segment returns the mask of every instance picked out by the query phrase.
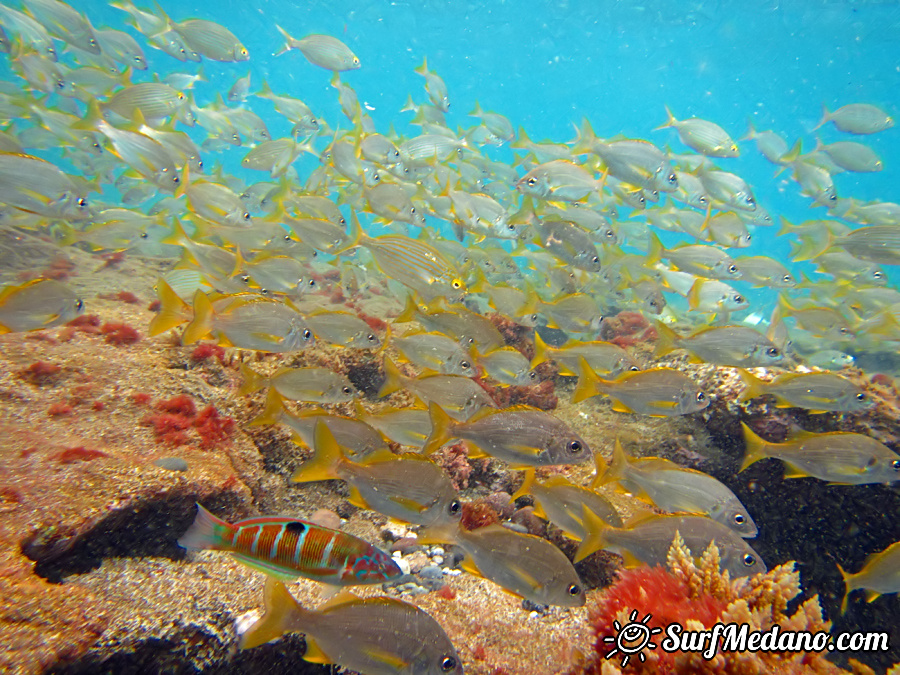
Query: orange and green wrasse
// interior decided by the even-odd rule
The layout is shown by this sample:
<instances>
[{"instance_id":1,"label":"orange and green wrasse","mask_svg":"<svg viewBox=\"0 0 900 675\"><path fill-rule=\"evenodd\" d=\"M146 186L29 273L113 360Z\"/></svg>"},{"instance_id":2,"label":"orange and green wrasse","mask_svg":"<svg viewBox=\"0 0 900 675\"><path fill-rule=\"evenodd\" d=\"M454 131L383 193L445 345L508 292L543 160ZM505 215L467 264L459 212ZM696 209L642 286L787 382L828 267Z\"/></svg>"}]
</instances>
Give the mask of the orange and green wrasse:
<instances>
[{"instance_id":1,"label":"orange and green wrasse","mask_svg":"<svg viewBox=\"0 0 900 675\"><path fill-rule=\"evenodd\" d=\"M575 485L563 476L558 474L539 482L535 481L535 468L527 468L525 472L525 479L517 492L512 495L513 499L529 494L533 496L535 504L534 510L535 514L551 522L562 530L565 535L577 540L582 540L587 534L583 517L585 507L605 522L615 527L622 527L623 523L619 514L611 502L604 496L590 489Z\"/></svg>"},{"instance_id":2,"label":"orange and green wrasse","mask_svg":"<svg viewBox=\"0 0 900 675\"><path fill-rule=\"evenodd\" d=\"M592 452L586 442L559 419L540 409L522 406L498 410L487 408L463 422L454 421L438 404L431 403L429 407L433 430L422 452L429 453L437 450L453 439L464 439L469 446L469 457L490 456L507 462L513 467L542 466L583 463L591 460Z\"/></svg>"},{"instance_id":3,"label":"orange and green wrasse","mask_svg":"<svg viewBox=\"0 0 900 675\"><path fill-rule=\"evenodd\" d=\"M306 644L302 659L321 664L336 664L345 669L370 675L464 675L462 663L451 642L439 624L428 614L414 605L393 598L379 597L361 599L348 592L339 595L313 611L303 608L282 583L268 578L265 588L265 614L240 637L240 649L246 649L262 645L290 632L303 632Z\"/></svg>"},{"instance_id":4,"label":"orange and green wrasse","mask_svg":"<svg viewBox=\"0 0 900 675\"><path fill-rule=\"evenodd\" d=\"M470 573L489 580L513 594L538 604L568 607L579 607L585 604L585 593L583 585L573 565L562 551L547 540L536 536L518 533L499 524L493 524L470 531L459 527L446 526L429 528L420 532L419 543L452 543L462 548L466 555L461 567Z\"/></svg>"},{"instance_id":5,"label":"orange and green wrasse","mask_svg":"<svg viewBox=\"0 0 900 675\"><path fill-rule=\"evenodd\" d=\"M742 424L746 446L746 452L741 467L742 471L757 461L767 458L778 458L787 464L786 478L814 477L835 484L851 484L890 483L900 480L900 455L875 439L861 434L838 432L818 433L804 432L795 435L783 443L768 442L757 435L746 425Z\"/></svg>"},{"instance_id":6,"label":"orange and green wrasse","mask_svg":"<svg viewBox=\"0 0 900 675\"><path fill-rule=\"evenodd\" d=\"M616 377L628 371L641 371L639 363L623 348L612 343L601 341L587 342L569 341L561 347L549 347L537 332L535 332L535 351L531 364L532 368L547 360L552 360L557 363L561 375L577 376L580 368L580 362L583 358L592 370L612 377Z\"/></svg>"},{"instance_id":7,"label":"orange and green wrasse","mask_svg":"<svg viewBox=\"0 0 900 675\"><path fill-rule=\"evenodd\" d=\"M871 602L883 594L892 594L900 592L900 540L892 544L882 551L873 554L867 558L863 567L859 572L851 574L847 572L838 564L838 568L843 577L846 589L841 606L842 614L846 611L849 594L855 589L866 589L866 602Z\"/></svg>"},{"instance_id":8,"label":"orange and green wrasse","mask_svg":"<svg viewBox=\"0 0 900 675\"><path fill-rule=\"evenodd\" d=\"M812 412L861 412L874 406L874 400L859 386L839 375L832 373L783 373L770 382L764 381L745 370L741 369L740 375L746 387L739 396L739 401L746 401L765 395L773 395L776 399L776 407L782 408L795 407L805 408Z\"/></svg>"},{"instance_id":9,"label":"orange and green wrasse","mask_svg":"<svg viewBox=\"0 0 900 675\"><path fill-rule=\"evenodd\" d=\"M357 463L347 460L325 421L318 421L315 428L315 454L295 472L291 480L295 482L310 482L333 479L347 480L351 488L350 502L361 508L370 509L404 522L432 526L455 525L460 519L462 508L457 493L450 480L439 466L424 456L413 453L395 455L389 451L374 454Z\"/></svg>"},{"instance_id":10,"label":"orange and green wrasse","mask_svg":"<svg viewBox=\"0 0 900 675\"><path fill-rule=\"evenodd\" d=\"M779 365L784 359L784 353L768 338L749 326L724 326L703 328L688 336L681 337L665 324L656 321L656 327L659 338L654 355L655 359L677 349L684 349L690 352L697 360L722 366L743 367L758 367Z\"/></svg>"},{"instance_id":11,"label":"orange and green wrasse","mask_svg":"<svg viewBox=\"0 0 900 675\"><path fill-rule=\"evenodd\" d=\"M239 561L261 572L279 579L290 580L303 577L335 586L342 586L381 583L402 576L402 571L390 555L355 536L298 519L283 517L261 517L245 519L232 524L218 518L198 504L198 513L193 525L178 541L181 547L197 550L215 550L229 552Z\"/></svg>"},{"instance_id":12,"label":"orange and green wrasse","mask_svg":"<svg viewBox=\"0 0 900 675\"><path fill-rule=\"evenodd\" d=\"M475 380L462 376L433 374L412 378L404 376L393 362L389 358L385 360L385 381L378 393L380 398L403 389L407 389L425 404L436 402L455 419L466 420L483 408L496 408L496 404L487 393Z\"/></svg>"},{"instance_id":13,"label":"orange and green wrasse","mask_svg":"<svg viewBox=\"0 0 900 675\"><path fill-rule=\"evenodd\" d=\"M757 536L758 529L748 511L730 489L716 479L702 472L682 467L666 459L655 457L634 459L627 457L618 439L615 443L612 463L602 475L598 466L598 476L594 482L595 486L617 481L623 490L647 499L659 508L669 512L682 512L703 514L728 527L745 539Z\"/></svg>"},{"instance_id":14,"label":"orange and green wrasse","mask_svg":"<svg viewBox=\"0 0 900 675\"><path fill-rule=\"evenodd\" d=\"M573 402L578 402L597 395L607 395L613 400L613 410L617 412L628 412L657 417L677 416L693 413L706 408L709 404L709 397L683 372L668 368L659 368L636 372L627 372L613 380L606 380L599 377L592 371L586 361L582 359L579 381L573 396Z\"/></svg>"},{"instance_id":15,"label":"orange and green wrasse","mask_svg":"<svg viewBox=\"0 0 900 675\"><path fill-rule=\"evenodd\" d=\"M670 546L678 533L694 557L700 557L714 541L718 549L722 568L729 571L733 578L766 572L766 565L760 556L736 532L722 524L705 516L683 515L660 515L652 514L635 518L623 528L615 528L607 525L587 509L584 518L589 532L575 555L576 563L600 549L615 551L623 556L626 567L665 565Z\"/></svg>"}]
</instances>

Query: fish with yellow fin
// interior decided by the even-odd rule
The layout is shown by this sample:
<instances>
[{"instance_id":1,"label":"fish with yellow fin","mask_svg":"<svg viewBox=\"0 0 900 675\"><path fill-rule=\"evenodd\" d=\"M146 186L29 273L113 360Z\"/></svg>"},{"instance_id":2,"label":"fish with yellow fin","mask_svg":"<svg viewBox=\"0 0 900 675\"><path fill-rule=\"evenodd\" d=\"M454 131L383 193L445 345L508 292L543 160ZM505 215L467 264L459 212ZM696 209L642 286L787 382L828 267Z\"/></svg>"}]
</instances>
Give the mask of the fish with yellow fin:
<instances>
[{"instance_id":1,"label":"fish with yellow fin","mask_svg":"<svg viewBox=\"0 0 900 675\"><path fill-rule=\"evenodd\" d=\"M862 569L856 573L847 573L838 563L838 568L844 580L846 589L841 606L842 614L846 611L849 596L852 591L858 589L866 589L867 593L866 601L871 602L883 594L891 594L900 592L900 540L892 544L882 551L870 555L866 560Z\"/></svg>"}]
</instances>

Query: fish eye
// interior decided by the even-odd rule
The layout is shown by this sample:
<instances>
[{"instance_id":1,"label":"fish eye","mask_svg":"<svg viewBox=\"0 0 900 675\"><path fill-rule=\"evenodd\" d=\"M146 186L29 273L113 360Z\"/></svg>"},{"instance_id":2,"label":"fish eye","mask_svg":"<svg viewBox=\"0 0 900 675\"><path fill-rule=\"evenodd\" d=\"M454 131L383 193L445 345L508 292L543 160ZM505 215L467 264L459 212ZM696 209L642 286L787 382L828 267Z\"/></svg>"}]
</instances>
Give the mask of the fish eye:
<instances>
[{"instance_id":1,"label":"fish eye","mask_svg":"<svg viewBox=\"0 0 900 675\"><path fill-rule=\"evenodd\" d=\"M245 283L249 283L250 279L250 276L246 274L245 274L240 277L240 279Z\"/></svg>"},{"instance_id":2,"label":"fish eye","mask_svg":"<svg viewBox=\"0 0 900 675\"><path fill-rule=\"evenodd\" d=\"M766 354L771 357L776 357L780 355L780 353L778 349L774 347L771 347L766 350Z\"/></svg>"},{"instance_id":3,"label":"fish eye","mask_svg":"<svg viewBox=\"0 0 900 675\"><path fill-rule=\"evenodd\" d=\"M465 360L461 361L460 366L464 369L468 370L471 366L470 362L469 362Z\"/></svg>"},{"instance_id":4,"label":"fish eye","mask_svg":"<svg viewBox=\"0 0 900 675\"><path fill-rule=\"evenodd\" d=\"M146 232L141 232L139 236L141 237L139 238L145 239L149 238L149 234Z\"/></svg>"},{"instance_id":5,"label":"fish eye","mask_svg":"<svg viewBox=\"0 0 900 675\"><path fill-rule=\"evenodd\" d=\"M176 183L180 183L180 179L177 175L173 175L172 178L172 182L178 184Z\"/></svg>"},{"instance_id":6,"label":"fish eye","mask_svg":"<svg viewBox=\"0 0 900 675\"><path fill-rule=\"evenodd\" d=\"M459 289L462 287L462 283L458 280L454 280L451 285L453 289Z\"/></svg>"},{"instance_id":7,"label":"fish eye","mask_svg":"<svg viewBox=\"0 0 900 675\"><path fill-rule=\"evenodd\" d=\"M579 453L584 448L581 442L577 440L573 440L568 443L567 449L573 453Z\"/></svg>"},{"instance_id":8,"label":"fish eye","mask_svg":"<svg viewBox=\"0 0 900 675\"><path fill-rule=\"evenodd\" d=\"M738 267L737 269L736 265L733 264L728 266L728 271L730 274L734 274L738 272Z\"/></svg>"},{"instance_id":9,"label":"fish eye","mask_svg":"<svg viewBox=\"0 0 900 675\"><path fill-rule=\"evenodd\" d=\"M90 38L89 40L89 44L93 47L98 47L98 43L97 42L94 38Z\"/></svg>"},{"instance_id":10,"label":"fish eye","mask_svg":"<svg viewBox=\"0 0 900 675\"><path fill-rule=\"evenodd\" d=\"M744 300L743 296L739 294L735 294L733 297L734 302L738 303L739 304L743 304L745 300Z\"/></svg>"},{"instance_id":11,"label":"fish eye","mask_svg":"<svg viewBox=\"0 0 900 675\"><path fill-rule=\"evenodd\" d=\"M739 513L735 514L733 519L735 524L738 525L743 525L746 521L745 516L744 518L743 514Z\"/></svg>"},{"instance_id":12,"label":"fish eye","mask_svg":"<svg viewBox=\"0 0 900 675\"><path fill-rule=\"evenodd\" d=\"M891 468L895 470L896 471L900 471L900 460L895 460L891 462Z\"/></svg>"},{"instance_id":13,"label":"fish eye","mask_svg":"<svg viewBox=\"0 0 900 675\"><path fill-rule=\"evenodd\" d=\"M511 231L514 231L516 228L514 224L510 223L507 225L507 229Z\"/></svg>"},{"instance_id":14,"label":"fish eye","mask_svg":"<svg viewBox=\"0 0 900 675\"><path fill-rule=\"evenodd\" d=\"M416 214L416 210L415 207L411 207L410 212L413 216L414 215Z\"/></svg>"},{"instance_id":15,"label":"fish eye","mask_svg":"<svg viewBox=\"0 0 900 675\"><path fill-rule=\"evenodd\" d=\"M637 372L640 371L640 367L634 365L630 367L629 370L633 372Z\"/></svg>"},{"instance_id":16,"label":"fish eye","mask_svg":"<svg viewBox=\"0 0 900 675\"><path fill-rule=\"evenodd\" d=\"M461 512L461 508L462 506L459 500L454 499L450 503L448 509L451 514L456 514Z\"/></svg>"},{"instance_id":17,"label":"fish eye","mask_svg":"<svg viewBox=\"0 0 900 675\"><path fill-rule=\"evenodd\" d=\"M883 278L883 275L881 271L874 271L872 275L873 279L879 280Z\"/></svg>"},{"instance_id":18,"label":"fish eye","mask_svg":"<svg viewBox=\"0 0 900 675\"><path fill-rule=\"evenodd\" d=\"M532 187L536 185L538 181L537 180L536 178L532 177L527 180L527 184Z\"/></svg>"},{"instance_id":19,"label":"fish eye","mask_svg":"<svg viewBox=\"0 0 900 675\"><path fill-rule=\"evenodd\" d=\"M360 63L359 59L356 57L355 56L352 60L353 65L358 66Z\"/></svg>"},{"instance_id":20,"label":"fish eye","mask_svg":"<svg viewBox=\"0 0 900 675\"><path fill-rule=\"evenodd\" d=\"M311 288L315 288L316 286L317 285L315 280L314 279L310 279L307 285Z\"/></svg>"},{"instance_id":21,"label":"fish eye","mask_svg":"<svg viewBox=\"0 0 900 675\"><path fill-rule=\"evenodd\" d=\"M346 220L344 217L340 217L339 222L339 224L344 225L346 225Z\"/></svg>"},{"instance_id":22,"label":"fish eye","mask_svg":"<svg viewBox=\"0 0 900 675\"><path fill-rule=\"evenodd\" d=\"M307 329L303 331L303 338L309 340L312 336L312 332L308 329Z\"/></svg>"},{"instance_id":23,"label":"fish eye","mask_svg":"<svg viewBox=\"0 0 900 675\"><path fill-rule=\"evenodd\" d=\"M56 84L57 88L60 89L64 89L65 87L65 82L62 80L58 80Z\"/></svg>"},{"instance_id":24,"label":"fish eye","mask_svg":"<svg viewBox=\"0 0 900 675\"><path fill-rule=\"evenodd\" d=\"M748 553L743 556L742 559L743 564L747 567L755 566L756 560L753 555Z\"/></svg>"},{"instance_id":25,"label":"fish eye","mask_svg":"<svg viewBox=\"0 0 900 675\"><path fill-rule=\"evenodd\" d=\"M579 585L575 584L570 584L566 589L568 594L573 597L577 596L581 593L581 589Z\"/></svg>"},{"instance_id":26,"label":"fish eye","mask_svg":"<svg viewBox=\"0 0 900 675\"><path fill-rule=\"evenodd\" d=\"M593 256L591 260L591 262L595 263L599 263L599 257L597 256Z\"/></svg>"},{"instance_id":27,"label":"fish eye","mask_svg":"<svg viewBox=\"0 0 900 675\"><path fill-rule=\"evenodd\" d=\"M264 295L268 295L269 293L268 289L264 288L261 288L260 290L260 294Z\"/></svg>"},{"instance_id":28,"label":"fish eye","mask_svg":"<svg viewBox=\"0 0 900 675\"><path fill-rule=\"evenodd\" d=\"M700 196L698 199L698 203L703 204L704 204L708 203L708 199L704 196Z\"/></svg>"},{"instance_id":29,"label":"fish eye","mask_svg":"<svg viewBox=\"0 0 900 675\"><path fill-rule=\"evenodd\" d=\"M78 298L75 302L75 308L78 312L79 311L83 310L84 306L84 304L83 300L79 299Z\"/></svg>"},{"instance_id":30,"label":"fish eye","mask_svg":"<svg viewBox=\"0 0 900 675\"><path fill-rule=\"evenodd\" d=\"M667 179L668 183L671 185L676 185L677 183L677 177L674 173L670 173Z\"/></svg>"},{"instance_id":31,"label":"fish eye","mask_svg":"<svg viewBox=\"0 0 900 675\"><path fill-rule=\"evenodd\" d=\"M785 283L789 283L793 282L793 278L790 274L786 274L782 277L782 281Z\"/></svg>"},{"instance_id":32,"label":"fish eye","mask_svg":"<svg viewBox=\"0 0 900 675\"><path fill-rule=\"evenodd\" d=\"M366 339L371 342L376 342L377 340L376 336L375 335L370 333L370 334L367 335Z\"/></svg>"},{"instance_id":33,"label":"fish eye","mask_svg":"<svg viewBox=\"0 0 900 675\"><path fill-rule=\"evenodd\" d=\"M849 330L848 329L844 327L840 327L838 332L843 335L845 335L849 334Z\"/></svg>"},{"instance_id":34,"label":"fish eye","mask_svg":"<svg viewBox=\"0 0 900 675\"><path fill-rule=\"evenodd\" d=\"M77 206L82 208L86 206L87 202L85 198L81 197L79 197L76 202Z\"/></svg>"},{"instance_id":35,"label":"fish eye","mask_svg":"<svg viewBox=\"0 0 900 675\"><path fill-rule=\"evenodd\" d=\"M696 397L696 401L699 403L706 401L706 397L705 393L701 391L697 393Z\"/></svg>"},{"instance_id":36,"label":"fish eye","mask_svg":"<svg viewBox=\"0 0 900 675\"><path fill-rule=\"evenodd\" d=\"M538 320L538 316L537 314L533 314L528 318L532 321L536 322Z\"/></svg>"},{"instance_id":37,"label":"fish eye","mask_svg":"<svg viewBox=\"0 0 900 675\"><path fill-rule=\"evenodd\" d=\"M240 55L242 56L246 56L248 55L248 51L246 49L242 48L240 51Z\"/></svg>"},{"instance_id":38,"label":"fish eye","mask_svg":"<svg viewBox=\"0 0 900 675\"><path fill-rule=\"evenodd\" d=\"M245 220L249 220L251 219L251 215L249 212L245 212L242 214L242 218Z\"/></svg>"},{"instance_id":39,"label":"fish eye","mask_svg":"<svg viewBox=\"0 0 900 675\"><path fill-rule=\"evenodd\" d=\"M348 394L348 395L352 393L352 389L350 387L344 386L343 388L342 386L342 391L344 394Z\"/></svg>"},{"instance_id":40,"label":"fish eye","mask_svg":"<svg viewBox=\"0 0 900 675\"><path fill-rule=\"evenodd\" d=\"M529 379L534 380L537 378L537 373L533 371L529 371L528 375Z\"/></svg>"},{"instance_id":41,"label":"fish eye","mask_svg":"<svg viewBox=\"0 0 900 675\"><path fill-rule=\"evenodd\" d=\"M867 400L869 398L863 393L857 393L855 397L858 401L862 402Z\"/></svg>"},{"instance_id":42,"label":"fish eye","mask_svg":"<svg viewBox=\"0 0 900 675\"><path fill-rule=\"evenodd\" d=\"M445 656L441 661L440 667L443 672L449 672L455 669L457 665L457 661L453 657Z\"/></svg>"}]
</instances>

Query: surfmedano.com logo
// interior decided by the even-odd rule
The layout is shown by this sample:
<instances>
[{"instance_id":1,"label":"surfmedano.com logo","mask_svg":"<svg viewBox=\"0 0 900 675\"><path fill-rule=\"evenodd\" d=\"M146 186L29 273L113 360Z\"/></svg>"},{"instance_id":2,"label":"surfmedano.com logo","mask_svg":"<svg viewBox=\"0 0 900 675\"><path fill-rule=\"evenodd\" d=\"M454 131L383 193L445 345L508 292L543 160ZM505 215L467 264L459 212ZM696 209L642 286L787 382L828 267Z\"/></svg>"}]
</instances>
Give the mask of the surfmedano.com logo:
<instances>
[{"instance_id":1,"label":"surfmedano.com logo","mask_svg":"<svg viewBox=\"0 0 900 675\"><path fill-rule=\"evenodd\" d=\"M642 662L646 660L644 649L653 650L658 646L667 653L680 652L700 653L705 660L712 660L718 652L760 652L885 651L889 650L889 634L885 632L858 632L833 635L827 632L783 631L777 624L765 631L753 631L748 624L716 623L711 629L700 631L686 631L679 623L671 623L664 629L647 625L653 615L648 614L638 621L639 611L634 609L629 616L629 621L623 625L614 620L615 635L603 637L603 641L612 647L606 655L607 660L621 656L621 664L624 668L634 656ZM653 641L653 637L664 632L665 636L658 645Z\"/></svg>"}]
</instances>

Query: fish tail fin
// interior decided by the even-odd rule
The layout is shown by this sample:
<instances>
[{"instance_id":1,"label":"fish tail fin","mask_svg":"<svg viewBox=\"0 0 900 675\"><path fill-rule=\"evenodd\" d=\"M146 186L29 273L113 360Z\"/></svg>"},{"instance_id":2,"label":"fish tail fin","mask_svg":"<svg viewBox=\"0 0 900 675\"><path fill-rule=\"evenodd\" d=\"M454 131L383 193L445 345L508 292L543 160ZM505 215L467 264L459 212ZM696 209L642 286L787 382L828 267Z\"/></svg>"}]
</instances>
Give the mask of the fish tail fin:
<instances>
[{"instance_id":1,"label":"fish tail fin","mask_svg":"<svg viewBox=\"0 0 900 675\"><path fill-rule=\"evenodd\" d=\"M798 139L791 148L783 155L779 158L779 162L783 164L790 164L796 161L802 153L802 140Z\"/></svg>"},{"instance_id":2,"label":"fish tail fin","mask_svg":"<svg viewBox=\"0 0 900 675\"><path fill-rule=\"evenodd\" d=\"M150 322L148 333L152 337L165 332L186 322L190 311L190 306L179 297L164 279L160 278L156 284L157 296L160 302L160 309Z\"/></svg>"},{"instance_id":3,"label":"fish tail fin","mask_svg":"<svg viewBox=\"0 0 900 675\"><path fill-rule=\"evenodd\" d=\"M387 356L384 362L385 380L378 392L378 397L382 398L396 392L404 387L404 377L394 362Z\"/></svg>"},{"instance_id":4,"label":"fish tail fin","mask_svg":"<svg viewBox=\"0 0 900 675\"><path fill-rule=\"evenodd\" d=\"M237 396L243 396L254 393L266 386L268 379L255 371L245 364L241 364L241 373L244 379L242 384L237 393Z\"/></svg>"},{"instance_id":5,"label":"fish tail fin","mask_svg":"<svg viewBox=\"0 0 900 675\"><path fill-rule=\"evenodd\" d=\"M531 491L535 483L536 476L534 467L525 468L523 483L515 493L511 496L511 500L515 500L522 496L531 494Z\"/></svg>"},{"instance_id":6,"label":"fish tail fin","mask_svg":"<svg viewBox=\"0 0 900 675\"><path fill-rule=\"evenodd\" d=\"M285 43L281 50L275 53L274 56L279 56L287 52L296 47L297 40L294 38L285 30L281 26L276 24L276 28L285 39Z\"/></svg>"},{"instance_id":7,"label":"fish tail fin","mask_svg":"<svg viewBox=\"0 0 900 675\"><path fill-rule=\"evenodd\" d=\"M674 127L678 120L675 117L670 110L667 105L664 106L667 116L667 121L663 124L653 130L659 130L667 128Z\"/></svg>"},{"instance_id":8,"label":"fish tail fin","mask_svg":"<svg viewBox=\"0 0 900 675\"><path fill-rule=\"evenodd\" d=\"M531 142L531 140L528 136L526 130L520 126L518 130L516 140L510 143L510 147L514 149L528 149Z\"/></svg>"},{"instance_id":9,"label":"fish tail fin","mask_svg":"<svg viewBox=\"0 0 900 675\"><path fill-rule=\"evenodd\" d=\"M432 431L425 443L422 450L422 454L429 454L439 449L446 443L453 438L453 430L454 420L435 402L429 403L429 413L432 425Z\"/></svg>"},{"instance_id":10,"label":"fish tail fin","mask_svg":"<svg viewBox=\"0 0 900 675\"><path fill-rule=\"evenodd\" d=\"M404 323L409 322L415 319L418 312L418 306L412 294L407 294L405 306L402 312L394 319L393 323Z\"/></svg>"},{"instance_id":11,"label":"fish tail fin","mask_svg":"<svg viewBox=\"0 0 900 675\"><path fill-rule=\"evenodd\" d=\"M195 519L189 529L176 542L183 548L195 550L206 550L219 548L224 542L224 535L230 531L233 526L227 522L217 517L197 503L197 513Z\"/></svg>"},{"instance_id":12,"label":"fish tail fin","mask_svg":"<svg viewBox=\"0 0 900 675\"><path fill-rule=\"evenodd\" d=\"M193 301L193 308L194 316L185 329L181 339L183 344L192 344L208 336L212 331L212 325L214 314L214 310L211 302L207 295L198 289L195 293Z\"/></svg>"},{"instance_id":13,"label":"fish tail fin","mask_svg":"<svg viewBox=\"0 0 900 675\"><path fill-rule=\"evenodd\" d=\"M261 98L267 98L275 94L265 78L263 78L260 90L254 94L255 96Z\"/></svg>"},{"instance_id":14,"label":"fish tail fin","mask_svg":"<svg viewBox=\"0 0 900 675\"><path fill-rule=\"evenodd\" d=\"M572 402L576 403L599 394L603 393L599 386L602 381L591 368L583 356L580 360L580 374L578 382L573 394Z\"/></svg>"},{"instance_id":15,"label":"fish tail fin","mask_svg":"<svg viewBox=\"0 0 900 675\"><path fill-rule=\"evenodd\" d=\"M259 646L280 637L290 630L306 616L312 613L302 607L291 594L283 583L271 577L266 577L264 594L265 608L263 616L258 620L240 637L239 648L243 650Z\"/></svg>"},{"instance_id":16,"label":"fish tail fin","mask_svg":"<svg viewBox=\"0 0 900 675\"><path fill-rule=\"evenodd\" d=\"M99 126L104 120L98 100L95 98L90 98L87 103L87 108L84 116L82 119L71 124L69 128L72 130L87 131L97 131Z\"/></svg>"},{"instance_id":17,"label":"fish tail fin","mask_svg":"<svg viewBox=\"0 0 900 675\"><path fill-rule=\"evenodd\" d=\"M699 277L692 285L687 295L689 310L696 310L701 307L702 295L702 289L707 280Z\"/></svg>"},{"instance_id":18,"label":"fish tail fin","mask_svg":"<svg viewBox=\"0 0 900 675\"><path fill-rule=\"evenodd\" d=\"M359 246L364 234L362 228L355 210L351 210L350 233L350 238L348 242L331 251L332 255L338 256Z\"/></svg>"},{"instance_id":19,"label":"fish tail fin","mask_svg":"<svg viewBox=\"0 0 900 675\"><path fill-rule=\"evenodd\" d=\"M598 469L597 475L590 487L595 488L624 478L628 463L627 457L619 439L616 438L614 446L612 462L605 471L601 476Z\"/></svg>"},{"instance_id":20,"label":"fish tail fin","mask_svg":"<svg viewBox=\"0 0 900 675\"><path fill-rule=\"evenodd\" d=\"M337 468L344 459L343 453L333 434L324 421L318 420L315 425L314 438L314 455L293 473L291 482L313 482L337 478Z\"/></svg>"},{"instance_id":21,"label":"fish tail fin","mask_svg":"<svg viewBox=\"0 0 900 675\"><path fill-rule=\"evenodd\" d=\"M747 125L748 123L748 130L746 135L739 140L741 141L746 141L755 139L756 135L756 130L753 124L752 118L748 118Z\"/></svg>"},{"instance_id":22,"label":"fish tail fin","mask_svg":"<svg viewBox=\"0 0 900 675\"><path fill-rule=\"evenodd\" d=\"M752 431L746 424L742 423L742 426L746 449L739 472L744 470L754 463L769 456L766 451L768 443Z\"/></svg>"},{"instance_id":23,"label":"fish tail fin","mask_svg":"<svg viewBox=\"0 0 900 675\"><path fill-rule=\"evenodd\" d=\"M659 358L679 348L676 341L681 337L667 325L657 320L655 323L658 339L655 349L653 353L653 358Z\"/></svg>"},{"instance_id":24,"label":"fish tail fin","mask_svg":"<svg viewBox=\"0 0 900 675\"><path fill-rule=\"evenodd\" d=\"M608 544L606 537L606 531L611 528L604 521L585 505L582 505L582 522L585 532L585 536L581 542L574 556L574 562L577 563L599 550L606 548Z\"/></svg>"},{"instance_id":25,"label":"fish tail fin","mask_svg":"<svg viewBox=\"0 0 900 675\"><path fill-rule=\"evenodd\" d=\"M548 354L548 347L544 340L541 337L539 332L535 331L534 342L534 355L530 363L530 368L533 368L549 359Z\"/></svg>"},{"instance_id":26,"label":"fish tail fin","mask_svg":"<svg viewBox=\"0 0 900 675\"><path fill-rule=\"evenodd\" d=\"M592 126L585 117L582 122L581 127L576 129L576 137L572 151L572 155L580 155L592 152L597 138Z\"/></svg>"},{"instance_id":27,"label":"fish tail fin","mask_svg":"<svg viewBox=\"0 0 900 675\"><path fill-rule=\"evenodd\" d=\"M646 266L652 265L658 262L662 259L665 250L658 236L654 232L650 232L648 238L649 243L648 248Z\"/></svg>"},{"instance_id":28,"label":"fish tail fin","mask_svg":"<svg viewBox=\"0 0 900 675\"><path fill-rule=\"evenodd\" d=\"M742 402L764 395L768 393L768 383L755 376L745 369L739 368L738 370L745 387L737 399Z\"/></svg>"},{"instance_id":29,"label":"fish tail fin","mask_svg":"<svg viewBox=\"0 0 900 675\"><path fill-rule=\"evenodd\" d=\"M840 611L842 615L846 612L849 596L853 589L850 584L855 575L847 572L843 569L839 563L837 563L837 567L842 576L842 578L845 584L845 592L842 601Z\"/></svg>"},{"instance_id":30,"label":"fish tail fin","mask_svg":"<svg viewBox=\"0 0 900 675\"><path fill-rule=\"evenodd\" d=\"M284 414L285 410L283 397L273 388L269 389L266 398L266 403L262 412L248 424L251 426L258 426L275 424L280 421ZM255 373L256 377L262 377Z\"/></svg>"},{"instance_id":31,"label":"fish tail fin","mask_svg":"<svg viewBox=\"0 0 900 675\"><path fill-rule=\"evenodd\" d=\"M423 61L421 66L414 68L414 72L426 78L429 73L427 63L427 56L423 57Z\"/></svg>"},{"instance_id":32,"label":"fish tail fin","mask_svg":"<svg viewBox=\"0 0 900 675\"><path fill-rule=\"evenodd\" d=\"M820 121L813 130L815 130L821 127L831 120L831 114L826 105L823 102L822 109L822 117Z\"/></svg>"}]
</instances>

